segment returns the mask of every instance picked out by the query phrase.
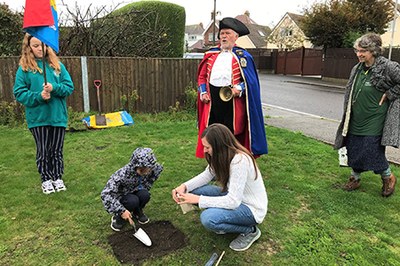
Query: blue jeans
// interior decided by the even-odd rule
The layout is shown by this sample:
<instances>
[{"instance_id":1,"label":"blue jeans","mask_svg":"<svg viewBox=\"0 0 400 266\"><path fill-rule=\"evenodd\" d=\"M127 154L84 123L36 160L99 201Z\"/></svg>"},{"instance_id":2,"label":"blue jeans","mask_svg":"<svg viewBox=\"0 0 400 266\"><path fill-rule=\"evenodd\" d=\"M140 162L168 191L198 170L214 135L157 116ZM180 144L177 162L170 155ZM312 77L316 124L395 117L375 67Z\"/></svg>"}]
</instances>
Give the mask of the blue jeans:
<instances>
[{"instance_id":1,"label":"blue jeans","mask_svg":"<svg viewBox=\"0 0 400 266\"><path fill-rule=\"evenodd\" d=\"M234 209L212 208L208 208L203 211L200 216L201 222L205 228L214 232L218 234L233 233L241 233L245 234L249 233L253 231L255 225L257 224L251 211L245 204L241 204L238 208ZM205 185L190 192L197 195L212 196L222 196L227 194L227 192L221 192L221 188L217 186L213 185Z\"/></svg>"}]
</instances>

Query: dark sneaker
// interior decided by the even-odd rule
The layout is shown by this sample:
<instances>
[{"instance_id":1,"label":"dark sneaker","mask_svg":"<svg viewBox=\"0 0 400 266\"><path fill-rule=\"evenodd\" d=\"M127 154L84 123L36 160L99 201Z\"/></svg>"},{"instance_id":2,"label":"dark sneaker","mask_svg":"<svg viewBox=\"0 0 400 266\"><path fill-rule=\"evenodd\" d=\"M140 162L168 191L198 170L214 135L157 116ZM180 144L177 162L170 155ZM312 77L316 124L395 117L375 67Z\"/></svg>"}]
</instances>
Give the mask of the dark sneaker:
<instances>
[{"instance_id":1,"label":"dark sneaker","mask_svg":"<svg viewBox=\"0 0 400 266\"><path fill-rule=\"evenodd\" d=\"M138 212L134 214L135 217L140 224L147 224L149 222L149 218L143 213L143 210L139 210Z\"/></svg>"},{"instance_id":2,"label":"dark sneaker","mask_svg":"<svg viewBox=\"0 0 400 266\"><path fill-rule=\"evenodd\" d=\"M237 251L242 251L246 250L261 236L261 232L257 226L255 226L256 230L256 231L251 233L245 234L241 234L235 239L231 242L229 246L232 250Z\"/></svg>"},{"instance_id":3,"label":"dark sneaker","mask_svg":"<svg viewBox=\"0 0 400 266\"><path fill-rule=\"evenodd\" d=\"M382 189L382 195L383 197L387 197L391 196L394 192L396 183L397 182L396 178L392 173L389 178L385 179L382 179L383 184Z\"/></svg>"},{"instance_id":4,"label":"dark sneaker","mask_svg":"<svg viewBox=\"0 0 400 266\"><path fill-rule=\"evenodd\" d=\"M114 231L118 232L122 229L126 222L124 219L123 219L118 215L113 215L111 219L111 227Z\"/></svg>"},{"instance_id":5,"label":"dark sneaker","mask_svg":"<svg viewBox=\"0 0 400 266\"><path fill-rule=\"evenodd\" d=\"M343 189L347 191L352 191L358 189L360 186L360 179L355 180L354 176L350 176L349 180L348 181L344 186Z\"/></svg>"}]
</instances>

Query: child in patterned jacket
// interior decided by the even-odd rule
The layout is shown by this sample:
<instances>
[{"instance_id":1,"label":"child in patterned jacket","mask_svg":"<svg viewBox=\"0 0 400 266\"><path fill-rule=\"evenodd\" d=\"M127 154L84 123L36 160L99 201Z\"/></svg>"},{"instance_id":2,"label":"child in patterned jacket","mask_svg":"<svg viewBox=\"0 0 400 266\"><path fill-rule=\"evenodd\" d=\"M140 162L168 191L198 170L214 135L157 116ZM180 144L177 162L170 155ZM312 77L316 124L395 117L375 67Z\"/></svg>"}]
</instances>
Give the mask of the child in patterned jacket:
<instances>
[{"instance_id":1,"label":"child in patterned jacket","mask_svg":"<svg viewBox=\"0 0 400 266\"><path fill-rule=\"evenodd\" d=\"M108 213L112 214L111 227L114 231L120 231L126 223L126 221L134 217L141 224L145 224L149 222L149 218L144 214L143 209L150 199L150 190L153 184L159 177L164 167L158 163L152 149L150 148L137 148L133 153L128 164L115 172L109 179L101 193L101 198L104 206Z\"/></svg>"}]
</instances>

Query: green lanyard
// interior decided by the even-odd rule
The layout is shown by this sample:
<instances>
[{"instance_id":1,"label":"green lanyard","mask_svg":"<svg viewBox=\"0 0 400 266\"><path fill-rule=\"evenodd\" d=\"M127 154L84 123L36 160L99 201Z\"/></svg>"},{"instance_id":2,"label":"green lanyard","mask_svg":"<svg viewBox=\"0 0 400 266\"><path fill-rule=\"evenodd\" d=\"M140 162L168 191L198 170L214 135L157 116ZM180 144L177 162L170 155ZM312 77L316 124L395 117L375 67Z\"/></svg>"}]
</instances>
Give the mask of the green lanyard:
<instances>
[{"instance_id":1,"label":"green lanyard","mask_svg":"<svg viewBox=\"0 0 400 266\"><path fill-rule=\"evenodd\" d=\"M365 71L361 69L357 75L356 88L355 87L356 91L353 94L352 101L352 105L354 105L362 90L363 89L368 78L368 75L370 68L369 68ZM360 83L362 84L357 84Z\"/></svg>"}]
</instances>

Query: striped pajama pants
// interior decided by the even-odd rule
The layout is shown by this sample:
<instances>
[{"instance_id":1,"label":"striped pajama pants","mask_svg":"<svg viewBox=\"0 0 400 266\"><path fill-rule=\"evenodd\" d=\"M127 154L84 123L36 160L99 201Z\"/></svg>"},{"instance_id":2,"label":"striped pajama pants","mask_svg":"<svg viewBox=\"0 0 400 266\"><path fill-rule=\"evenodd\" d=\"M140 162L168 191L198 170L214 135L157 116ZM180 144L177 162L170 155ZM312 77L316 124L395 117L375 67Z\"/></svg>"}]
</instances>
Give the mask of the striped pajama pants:
<instances>
[{"instance_id":1,"label":"striped pajama pants","mask_svg":"<svg viewBox=\"0 0 400 266\"><path fill-rule=\"evenodd\" d=\"M36 146L36 162L38 171L41 176L42 182L49 180L54 180L61 179L64 172L63 153L63 148L65 133L65 127L42 126L30 128L30 130L35 140Z\"/></svg>"}]
</instances>

